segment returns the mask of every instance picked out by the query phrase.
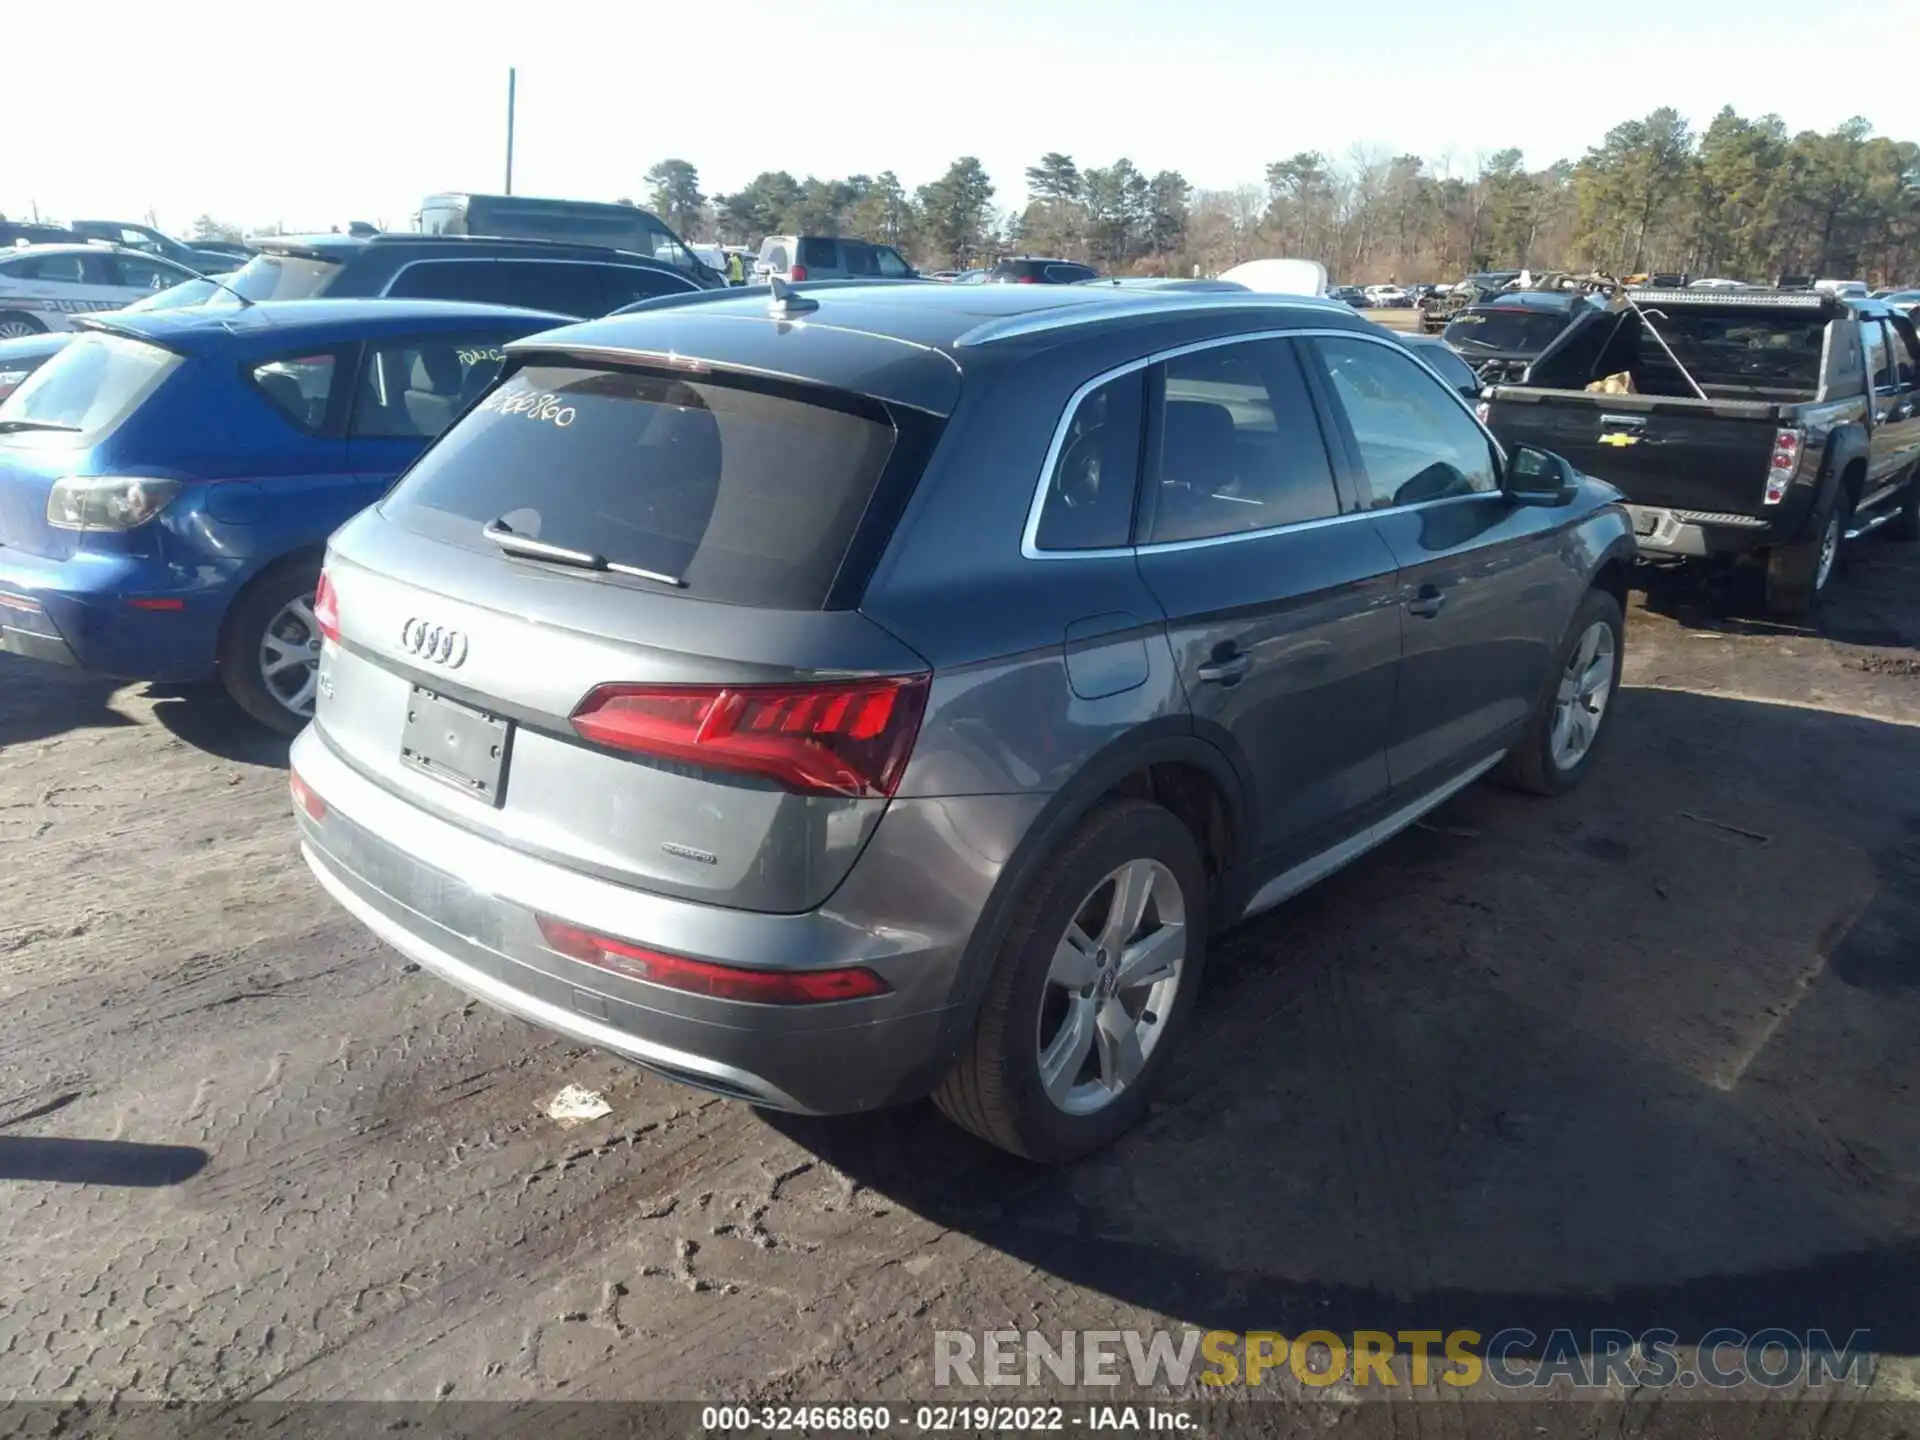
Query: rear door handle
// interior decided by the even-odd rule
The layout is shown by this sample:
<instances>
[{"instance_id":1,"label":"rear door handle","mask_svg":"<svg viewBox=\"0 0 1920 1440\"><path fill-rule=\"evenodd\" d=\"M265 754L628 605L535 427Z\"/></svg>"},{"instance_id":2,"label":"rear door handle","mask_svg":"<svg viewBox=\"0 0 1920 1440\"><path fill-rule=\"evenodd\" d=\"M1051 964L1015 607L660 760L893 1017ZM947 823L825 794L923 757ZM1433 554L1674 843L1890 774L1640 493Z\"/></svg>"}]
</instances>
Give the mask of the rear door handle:
<instances>
[{"instance_id":1,"label":"rear door handle","mask_svg":"<svg viewBox=\"0 0 1920 1440\"><path fill-rule=\"evenodd\" d=\"M1423 585L1413 598L1406 602L1406 608L1409 614L1424 618L1435 618L1446 603L1447 594L1434 585Z\"/></svg>"},{"instance_id":2,"label":"rear door handle","mask_svg":"<svg viewBox=\"0 0 1920 1440\"><path fill-rule=\"evenodd\" d=\"M1225 686L1235 685L1247 674L1251 666L1251 656L1241 651L1218 656L1197 668L1196 677L1201 683L1216 683Z\"/></svg>"}]
</instances>

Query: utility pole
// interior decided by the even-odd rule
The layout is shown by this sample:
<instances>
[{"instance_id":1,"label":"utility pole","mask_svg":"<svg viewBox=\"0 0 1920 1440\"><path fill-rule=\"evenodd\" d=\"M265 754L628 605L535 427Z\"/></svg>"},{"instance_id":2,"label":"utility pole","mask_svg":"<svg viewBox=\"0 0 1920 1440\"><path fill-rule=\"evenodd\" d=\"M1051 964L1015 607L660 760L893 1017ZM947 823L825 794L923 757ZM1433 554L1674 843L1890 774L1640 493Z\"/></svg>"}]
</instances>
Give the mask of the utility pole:
<instances>
[{"instance_id":1,"label":"utility pole","mask_svg":"<svg viewBox=\"0 0 1920 1440\"><path fill-rule=\"evenodd\" d=\"M517 71L510 67L507 104L506 158L504 194L511 195L513 191L513 154Z\"/></svg>"}]
</instances>

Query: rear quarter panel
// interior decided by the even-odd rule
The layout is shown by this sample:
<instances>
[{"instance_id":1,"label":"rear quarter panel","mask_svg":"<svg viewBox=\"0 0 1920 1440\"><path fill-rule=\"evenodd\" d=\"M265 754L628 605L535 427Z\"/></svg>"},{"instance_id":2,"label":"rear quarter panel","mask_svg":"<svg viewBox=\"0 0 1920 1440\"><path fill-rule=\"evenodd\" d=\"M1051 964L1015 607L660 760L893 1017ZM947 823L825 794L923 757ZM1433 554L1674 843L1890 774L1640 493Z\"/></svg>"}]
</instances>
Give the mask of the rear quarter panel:
<instances>
[{"instance_id":1,"label":"rear quarter panel","mask_svg":"<svg viewBox=\"0 0 1920 1440\"><path fill-rule=\"evenodd\" d=\"M93 455L96 472L147 475L183 481L183 492L151 525L124 537L86 536L90 549L116 541L149 546L161 569L155 588L187 596L192 611L208 623L200 649L210 671L219 623L234 594L251 577L288 554L309 553L317 559L328 534L381 493L390 477L360 477L347 472L344 440L306 434L278 413L243 376L244 366L258 362L229 352L195 359Z\"/></svg>"},{"instance_id":2,"label":"rear quarter panel","mask_svg":"<svg viewBox=\"0 0 1920 1440\"><path fill-rule=\"evenodd\" d=\"M1053 433L1074 390L1104 367L1097 357L1063 363L1014 363L967 375L962 398L868 588L861 610L927 658L935 673L928 708L902 795L1048 794L1060 788L1096 754L1137 726L1187 714L1165 634L1164 617L1130 554L1031 559L1021 552L1022 535Z\"/></svg>"}]
</instances>

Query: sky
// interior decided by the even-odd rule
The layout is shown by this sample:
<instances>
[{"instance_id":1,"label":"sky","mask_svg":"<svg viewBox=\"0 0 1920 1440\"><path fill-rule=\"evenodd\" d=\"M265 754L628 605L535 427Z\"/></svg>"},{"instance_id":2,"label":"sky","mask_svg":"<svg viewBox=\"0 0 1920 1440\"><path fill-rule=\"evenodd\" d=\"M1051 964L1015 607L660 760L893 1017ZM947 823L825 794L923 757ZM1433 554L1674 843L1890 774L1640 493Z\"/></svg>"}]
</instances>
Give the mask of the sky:
<instances>
[{"instance_id":1,"label":"sky","mask_svg":"<svg viewBox=\"0 0 1920 1440\"><path fill-rule=\"evenodd\" d=\"M1725 103L1750 116L1776 110L1792 129L1829 129L1857 112L1894 137L1920 140L1920 90L1909 67L1868 68L1871 55L1920 55L1920 4L1751 0L1541 6L1379 0L1355 6L1262 0L986 0L948 6L916 0L727 0L723 3L352 0L254 6L192 24L148 25L152 5L103 0L89 13L123 40L57 65L7 66L9 138L0 158L0 215L157 220L181 232L202 212L247 228L323 229L361 219L407 229L423 195L445 189L497 191L503 185L507 68L518 68L515 191L587 199L644 198L644 172L663 157L693 161L709 194L737 189L763 169L829 176L894 170L911 190L966 153L984 161L1003 209L1024 201L1024 168L1052 149L1097 166L1124 155L1145 170L1177 169L1202 189L1262 182L1266 163L1303 150L1422 154L1436 170L1471 174L1479 156L1517 145L1533 167L1580 155L1614 124L1669 103L1702 127Z\"/></svg>"}]
</instances>

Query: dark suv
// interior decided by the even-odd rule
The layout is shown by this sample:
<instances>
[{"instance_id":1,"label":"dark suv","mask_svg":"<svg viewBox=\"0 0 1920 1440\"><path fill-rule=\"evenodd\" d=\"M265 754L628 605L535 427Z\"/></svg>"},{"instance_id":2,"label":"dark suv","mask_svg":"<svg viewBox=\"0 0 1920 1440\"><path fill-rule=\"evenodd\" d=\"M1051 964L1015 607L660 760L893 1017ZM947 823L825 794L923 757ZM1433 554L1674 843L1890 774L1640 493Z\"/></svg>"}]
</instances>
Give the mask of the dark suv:
<instances>
[{"instance_id":1,"label":"dark suv","mask_svg":"<svg viewBox=\"0 0 1920 1440\"><path fill-rule=\"evenodd\" d=\"M702 288L676 268L651 258L596 246L495 237L382 234L369 237L331 235L257 240L259 254L222 282L250 300L273 300L380 296L503 304L587 317L603 315L632 301ZM216 294L207 303L222 303Z\"/></svg>"},{"instance_id":2,"label":"dark suv","mask_svg":"<svg viewBox=\"0 0 1920 1440\"><path fill-rule=\"evenodd\" d=\"M414 962L489 1003L675 1078L758 1105L822 1113L880 1106L932 1091L949 1116L999 1146L1036 1158L1065 1159L1110 1141L1141 1114L1187 1023L1212 934L1295 894L1496 768L1519 787L1551 795L1576 785L1592 765L1623 657L1622 597L1635 540L1613 493L1541 450L1502 451L1465 402L1385 331L1329 301L1200 291L857 285L698 297L509 344L507 372L378 505L334 533L315 610L323 644L315 721L293 747L293 788L305 857L329 893Z\"/></svg>"},{"instance_id":3,"label":"dark suv","mask_svg":"<svg viewBox=\"0 0 1920 1440\"><path fill-rule=\"evenodd\" d=\"M1065 285L1076 284L1098 278L1098 272L1091 267L1077 262L1039 257L1018 256L1002 259L990 268L985 279L990 283L1041 284Z\"/></svg>"},{"instance_id":4,"label":"dark suv","mask_svg":"<svg viewBox=\"0 0 1920 1440\"><path fill-rule=\"evenodd\" d=\"M254 242L259 252L233 273L177 285L129 309L179 308L186 305L236 306L253 301L381 297L487 303L585 318L600 316L639 300L702 291L702 287L673 266L628 252L587 245L493 237L376 234L370 237L331 235L263 238ZM72 340L68 332L0 342L0 373L10 391Z\"/></svg>"}]
</instances>

